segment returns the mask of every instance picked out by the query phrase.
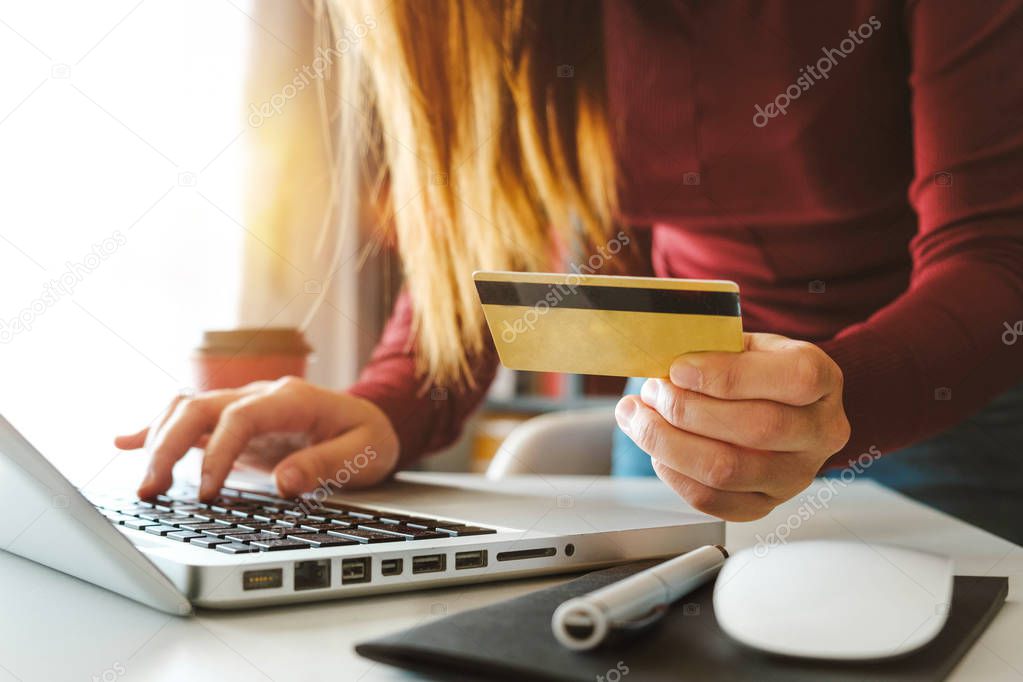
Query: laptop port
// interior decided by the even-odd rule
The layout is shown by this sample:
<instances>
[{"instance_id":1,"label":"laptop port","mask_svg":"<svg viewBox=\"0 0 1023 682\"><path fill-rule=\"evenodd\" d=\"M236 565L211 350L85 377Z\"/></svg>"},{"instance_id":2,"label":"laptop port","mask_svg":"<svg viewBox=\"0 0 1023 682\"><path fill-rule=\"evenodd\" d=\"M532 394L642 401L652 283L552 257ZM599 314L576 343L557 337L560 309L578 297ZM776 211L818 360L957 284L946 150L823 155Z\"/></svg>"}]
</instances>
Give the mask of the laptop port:
<instances>
[{"instance_id":1,"label":"laptop port","mask_svg":"<svg viewBox=\"0 0 1023 682\"><path fill-rule=\"evenodd\" d=\"M383 576L390 576L399 575L402 573L403 565L403 561L399 557L394 559L385 559L381 561L381 571Z\"/></svg>"},{"instance_id":2,"label":"laptop port","mask_svg":"<svg viewBox=\"0 0 1023 682\"><path fill-rule=\"evenodd\" d=\"M478 550L474 551L459 552L455 554L455 566L456 570L470 569L479 568L487 566L487 550Z\"/></svg>"},{"instance_id":3,"label":"laptop port","mask_svg":"<svg viewBox=\"0 0 1023 682\"><path fill-rule=\"evenodd\" d=\"M446 570L446 555L442 554L436 554L434 555L426 555L413 557L412 562L412 574L439 572Z\"/></svg>"},{"instance_id":4,"label":"laptop port","mask_svg":"<svg viewBox=\"0 0 1023 682\"><path fill-rule=\"evenodd\" d=\"M343 559L341 563L341 580L342 584L364 583L371 581L371 558L367 557L361 557L363 558Z\"/></svg>"},{"instance_id":5,"label":"laptop port","mask_svg":"<svg viewBox=\"0 0 1023 682\"><path fill-rule=\"evenodd\" d=\"M296 591L329 587L331 573L329 560L311 560L296 562L294 566L294 587Z\"/></svg>"},{"instance_id":6,"label":"laptop port","mask_svg":"<svg viewBox=\"0 0 1023 682\"><path fill-rule=\"evenodd\" d=\"M274 588L282 587L283 581L283 569L252 570L243 572L242 581L243 590L250 590Z\"/></svg>"}]
</instances>

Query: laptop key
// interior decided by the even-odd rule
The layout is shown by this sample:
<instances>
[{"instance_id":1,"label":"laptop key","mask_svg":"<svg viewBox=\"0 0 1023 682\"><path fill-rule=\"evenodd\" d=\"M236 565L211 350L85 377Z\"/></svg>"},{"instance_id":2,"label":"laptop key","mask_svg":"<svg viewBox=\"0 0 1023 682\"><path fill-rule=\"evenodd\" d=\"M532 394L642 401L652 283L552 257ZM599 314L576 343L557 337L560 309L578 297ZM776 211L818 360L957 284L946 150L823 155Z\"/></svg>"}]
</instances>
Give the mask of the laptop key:
<instances>
[{"instance_id":1,"label":"laptop key","mask_svg":"<svg viewBox=\"0 0 1023 682\"><path fill-rule=\"evenodd\" d=\"M381 522L387 524L398 524L405 523L412 518L404 515L385 513L381 513L376 518Z\"/></svg>"},{"instance_id":2,"label":"laptop key","mask_svg":"<svg viewBox=\"0 0 1023 682\"><path fill-rule=\"evenodd\" d=\"M170 533L179 531L178 527L167 525L152 525L144 528L145 532L161 536L165 536Z\"/></svg>"},{"instance_id":3,"label":"laptop key","mask_svg":"<svg viewBox=\"0 0 1023 682\"><path fill-rule=\"evenodd\" d=\"M207 529L200 532L207 536L217 538L222 538L231 535L235 535L239 534L239 530L218 524L217 523L215 528Z\"/></svg>"},{"instance_id":4,"label":"laptop key","mask_svg":"<svg viewBox=\"0 0 1023 682\"><path fill-rule=\"evenodd\" d=\"M279 539L270 539L256 540L251 542L251 546L255 547L263 551L273 551L293 549L310 549L309 543L303 542L297 538L281 538Z\"/></svg>"},{"instance_id":5,"label":"laptop key","mask_svg":"<svg viewBox=\"0 0 1023 682\"><path fill-rule=\"evenodd\" d=\"M356 518L341 512L331 511L324 511L320 510L319 515L324 517L326 521L330 521L334 519L349 519Z\"/></svg>"},{"instance_id":6,"label":"laptop key","mask_svg":"<svg viewBox=\"0 0 1023 682\"><path fill-rule=\"evenodd\" d=\"M179 529L187 531L200 532L216 529L223 529L226 527L220 524L206 522L208 523L183 523L175 524Z\"/></svg>"},{"instance_id":7,"label":"laptop key","mask_svg":"<svg viewBox=\"0 0 1023 682\"><path fill-rule=\"evenodd\" d=\"M164 518L169 518L174 516L174 514L170 512L166 512L151 510L146 511L141 511L135 514L134 515L140 518L159 521Z\"/></svg>"},{"instance_id":8,"label":"laptop key","mask_svg":"<svg viewBox=\"0 0 1023 682\"><path fill-rule=\"evenodd\" d=\"M240 532L236 531L232 534L225 535L226 538L235 542L246 543L257 540L275 539L279 537L273 533L253 532Z\"/></svg>"},{"instance_id":9,"label":"laptop key","mask_svg":"<svg viewBox=\"0 0 1023 682\"><path fill-rule=\"evenodd\" d=\"M259 502L278 503L282 503L285 501L280 498L266 494L244 491L240 491L239 496L243 499Z\"/></svg>"},{"instance_id":10,"label":"laptop key","mask_svg":"<svg viewBox=\"0 0 1023 682\"><path fill-rule=\"evenodd\" d=\"M215 512L207 510L198 511L192 512L191 516L201 522L220 522L226 524L234 524L239 518L232 515Z\"/></svg>"},{"instance_id":11,"label":"laptop key","mask_svg":"<svg viewBox=\"0 0 1023 682\"><path fill-rule=\"evenodd\" d=\"M202 533L200 533L189 531L179 531L175 532L169 533L165 537L183 542L188 542L194 539L203 537Z\"/></svg>"},{"instance_id":12,"label":"laptop key","mask_svg":"<svg viewBox=\"0 0 1023 682\"><path fill-rule=\"evenodd\" d=\"M208 520L226 526L235 526L239 520L238 518L230 515L214 514L208 514Z\"/></svg>"},{"instance_id":13,"label":"laptop key","mask_svg":"<svg viewBox=\"0 0 1023 682\"><path fill-rule=\"evenodd\" d=\"M459 537L497 533L496 529L478 527L462 525L460 526L440 525L435 529L439 532L447 533Z\"/></svg>"},{"instance_id":14,"label":"laptop key","mask_svg":"<svg viewBox=\"0 0 1023 682\"><path fill-rule=\"evenodd\" d=\"M219 545L231 543L231 541L224 538L216 538L204 535L200 535L199 537L193 538L188 542L193 545L201 547L213 549Z\"/></svg>"},{"instance_id":15,"label":"laptop key","mask_svg":"<svg viewBox=\"0 0 1023 682\"><path fill-rule=\"evenodd\" d=\"M332 529L338 529L337 525L325 522L321 523L313 522L315 523L300 523L299 528L314 532L320 532L324 533Z\"/></svg>"},{"instance_id":16,"label":"laptop key","mask_svg":"<svg viewBox=\"0 0 1023 682\"><path fill-rule=\"evenodd\" d=\"M114 524L121 525L128 521L139 521L135 517L123 515L116 512L103 512L104 516Z\"/></svg>"},{"instance_id":17,"label":"laptop key","mask_svg":"<svg viewBox=\"0 0 1023 682\"><path fill-rule=\"evenodd\" d=\"M254 520L277 523L284 521L291 523L295 523L295 517L289 516L274 512L262 511L256 511L251 514L251 518Z\"/></svg>"},{"instance_id":18,"label":"laptop key","mask_svg":"<svg viewBox=\"0 0 1023 682\"><path fill-rule=\"evenodd\" d=\"M259 552L257 548L241 543L230 542L226 544L219 544L215 546L215 550L229 554L241 554Z\"/></svg>"},{"instance_id":19,"label":"laptop key","mask_svg":"<svg viewBox=\"0 0 1023 682\"><path fill-rule=\"evenodd\" d=\"M156 520L158 520L166 524L174 524L182 522L188 522L196 520L188 513L182 512L180 513L176 512L167 514Z\"/></svg>"},{"instance_id":20,"label":"laptop key","mask_svg":"<svg viewBox=\"0 0 1023 682\"><path fill-rule=\"evenodd\" d=\"M262 532L271 533L279 537L286 537L311 534L316 531L300 527L286 526L272 526L268 528L262 529Z\"/></svg>"},{"instance_id":21,"label":"laptop key","mask_svg":"<svg viewBox=\"0 0 1023 682\"><path fill-rule=\"evenodd\" d=\"M270 528L275 524L263 521L245 521L240 519L236 519L236 527L242 530L253 532Z\"/></svg>"},{"instance_id":22,"label":"laptop key","mask_svg":"<svg viewBox=\"0 0 1023 682\"><path fill-rule=\"evenodd\" d=\"M161 525L159 522L135 518L128 518L119 524L128 528L138 530L142 530L150 526Z\"/></svg>"},{"instance_id":23,"label":"laptop key","mask_svg":"<svg viewBox=\"0 0 1023 682\"><path fill-rule=\"evenodd\" d=\"M382 524L368 524L360 525L360 528L383 533L391 534L408 539L415 540L427 539L450 538L449 534L423 529L403 527L390 524L380 523Z\"/></svg>"},{"instance_id":24,"label":"laptop key","mask_svg":"<svg viewBox=\"0 0 1023 682\"><path fill-rule=\"evenodd\" d=\"M314 547L328 547L350 545L356 545L360 543L356 540L343 538L323 533L315 533L295 536L296 539L306 543Z\"/></svg>"},{"instance_id":25,"label":"laptop key","mask_svg":"<svg viewBox=\"0 0 1023 682\"><path fill-rule=\"evenodd\" d=\"M367 520L359 517L341 516L333 516L335 517L330 517L329 522L335 526L350 527L358 526L361 523L367 522Z\"/></svg>"},{"instance_id":26,"label":"laptop key","mask_svg":"<svg viewBox=\"0 0 1023 682\"><path fill-rule=\"evenodd\" d=\"M324 513L320 510L305 514L304 519L313 522L327 522L329 513Z\"/></svg>"},{"instance_id":27,"label":"laptop key","mask_svg":"<svg viewBox=\"0 0 1023 682\"><path fill-rule=\"evenodd\" d=\"M433 519L417 518L411 518L404 522L404 525L415 528L427 529L431 530L440 527L450 528L463 527L465 524L454 522L447 522Z\"/></svg>"},{"instance_id":28,"label":"laptop key","mask_svg":"<svg viewBox=\"0 0 1023 682\"><path fill-rule=\"evenodd\" d=\"M339 528L326 531L331 535L352 539L364 543L375 543L401 541L406 539L396 535L355 528Z\"/></svg>"},{"instance_id":29,"label":"laptop key","mask_svg":"<svg viewBox=\"0 0 1023 682\"><path fill-rule=\"evenodd\" d=\"M289 516L282 514L271 513L267 511L258 511L253 514L253 520L258 520L267 522L267 524L273 524L276 526L297 526L302 519L297 516Z\"/></svg>"}]
</instances>

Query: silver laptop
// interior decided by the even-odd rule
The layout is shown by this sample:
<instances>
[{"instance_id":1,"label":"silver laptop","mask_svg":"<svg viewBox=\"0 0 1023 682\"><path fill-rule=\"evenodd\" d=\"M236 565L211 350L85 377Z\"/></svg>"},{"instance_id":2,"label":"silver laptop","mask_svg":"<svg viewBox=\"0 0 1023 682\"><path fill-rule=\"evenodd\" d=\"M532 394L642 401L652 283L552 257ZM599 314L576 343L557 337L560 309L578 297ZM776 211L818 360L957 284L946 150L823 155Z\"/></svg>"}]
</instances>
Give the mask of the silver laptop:
<instances>
[{"instance_id":1,"label":"silver laptop","mask_svg":"<svg viewBox=\"0 0 1023 682\"><path fill-rule=\"evenodd\" d=\"M183 486L155 499L139 500L126 490L85 497L0 415L0 548L105 588L165 612L186 615L196 606L227 609L375 594L588 569L635 560L676 555L702 545L724 543L724 523L699 513L673 513L620 504L597 504L580 500L560 504L556 496L525 496L396 481L375 490L317 501L310 498L280 499L267 487L227 487L211 504L197 501L194 488Z\"/></svg>"}]
</instances>

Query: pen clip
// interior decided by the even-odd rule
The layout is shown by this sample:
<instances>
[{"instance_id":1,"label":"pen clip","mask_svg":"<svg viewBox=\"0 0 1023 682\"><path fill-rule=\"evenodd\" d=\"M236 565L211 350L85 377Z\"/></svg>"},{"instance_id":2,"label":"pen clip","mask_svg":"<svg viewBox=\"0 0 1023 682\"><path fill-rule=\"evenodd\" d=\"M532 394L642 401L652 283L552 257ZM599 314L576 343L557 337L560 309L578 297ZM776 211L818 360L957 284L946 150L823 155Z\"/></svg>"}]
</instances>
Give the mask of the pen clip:
<instances>
[{"instance_id":1,"label":"pen clip","mask_svg":"<svg viewBox=\"0 0 1023 682\"><path fill-rule=\"evenodd\" d=\"M611 627L616 630L638 630L647 627L662 618L668 610L669 604L662 604L655 607L642 616L633 619L628 621L616 621L611 623Z\"/></svg>"}]
</instances>

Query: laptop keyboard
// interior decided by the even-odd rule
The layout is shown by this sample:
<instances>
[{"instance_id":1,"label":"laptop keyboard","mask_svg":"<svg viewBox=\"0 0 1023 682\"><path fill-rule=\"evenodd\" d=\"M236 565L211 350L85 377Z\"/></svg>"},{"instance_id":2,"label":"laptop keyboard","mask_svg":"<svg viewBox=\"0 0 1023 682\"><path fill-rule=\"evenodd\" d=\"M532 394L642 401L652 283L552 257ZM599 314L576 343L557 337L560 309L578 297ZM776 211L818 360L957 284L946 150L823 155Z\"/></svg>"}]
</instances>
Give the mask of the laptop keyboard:
<instances>
[{"instance_id":1,"label":"laptop keyboard","mask_svg":"<svg viewBox=\"0 0 1023 682\"><path fill-rule=\"evenodd\" d=\"M175 496L160 495L146 500L126 497L93 499L93 504L111 523L175 541L230 554L247 553L450 538L497 533L496 529L431 518L396 514L361 506L282 499L273 496L224 488L216 500L205 504L190 494Z\"/></svg>"}]
</instances>

